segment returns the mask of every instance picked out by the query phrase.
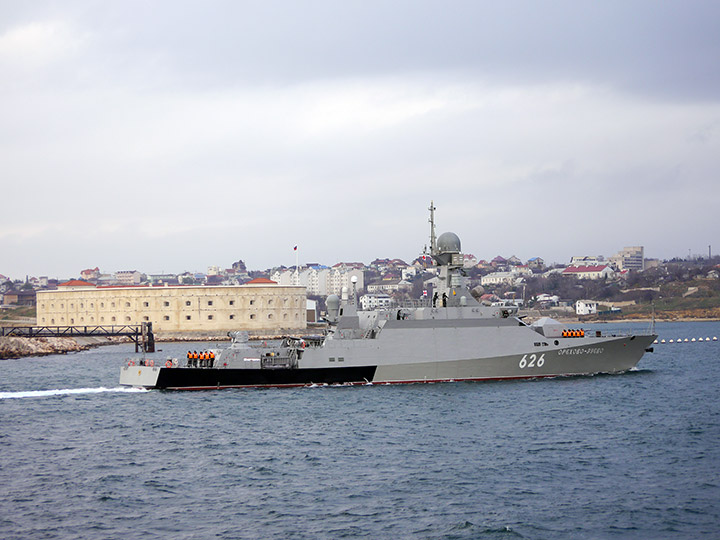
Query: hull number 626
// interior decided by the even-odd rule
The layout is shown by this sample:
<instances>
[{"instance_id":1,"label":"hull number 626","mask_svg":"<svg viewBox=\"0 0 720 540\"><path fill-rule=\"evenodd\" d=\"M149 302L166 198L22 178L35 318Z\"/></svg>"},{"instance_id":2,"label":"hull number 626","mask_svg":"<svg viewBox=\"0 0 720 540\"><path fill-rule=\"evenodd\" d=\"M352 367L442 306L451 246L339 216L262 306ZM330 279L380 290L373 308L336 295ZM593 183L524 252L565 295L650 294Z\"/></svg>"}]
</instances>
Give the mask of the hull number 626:
<instances>
[{"instance_id":1,"label":"hull number 626","mask_svg":"<svg viewBox=\"0 0 720 540\"><path fill-rule=\"evenodd\" d=\"M538 358L536 354L526 354L520 359L519 364L519 369L539 367L538 368L543 366L545 362L544 353Z\"/></svg>"}]
</instances>

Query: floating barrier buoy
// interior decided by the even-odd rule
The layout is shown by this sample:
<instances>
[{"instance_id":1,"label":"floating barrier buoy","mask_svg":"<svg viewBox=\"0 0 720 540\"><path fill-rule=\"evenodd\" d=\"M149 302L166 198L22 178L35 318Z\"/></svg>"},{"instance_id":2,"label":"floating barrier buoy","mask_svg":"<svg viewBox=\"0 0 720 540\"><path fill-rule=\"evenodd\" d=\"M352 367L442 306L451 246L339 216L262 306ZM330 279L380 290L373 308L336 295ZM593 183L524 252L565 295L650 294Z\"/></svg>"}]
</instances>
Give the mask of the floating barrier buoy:
<instances>
[{"instance_id":1,"label":"floating barrier buoy","mask_svg":"<svg viewBox=\"0 0 720 540\"><path fill-rule=\"evenodd\" d=\"M661 343L666 343L666 341L667 340L663 339L662 338Z\"/></svg>"},{"instance_id":2,"label":"floating barrier buoy","mask_svg":"<svg viewBox=\"0 0 720 540\"><path fill-rule=\"evenodd\" d=\"M671 339L670 338L669 343L674 343L674 341L675 340Z\"/></svg>"},{"instance_id":3,"label":"floating barrier buoy","mask_svg":"<svg viewBox=\"0 0 720 540\"><path fill-rule=\"evenodd\" d=\"M697 339L693 338L692 337L691 342L695 342L696 340Z\"/></svg>"}]
</instances>

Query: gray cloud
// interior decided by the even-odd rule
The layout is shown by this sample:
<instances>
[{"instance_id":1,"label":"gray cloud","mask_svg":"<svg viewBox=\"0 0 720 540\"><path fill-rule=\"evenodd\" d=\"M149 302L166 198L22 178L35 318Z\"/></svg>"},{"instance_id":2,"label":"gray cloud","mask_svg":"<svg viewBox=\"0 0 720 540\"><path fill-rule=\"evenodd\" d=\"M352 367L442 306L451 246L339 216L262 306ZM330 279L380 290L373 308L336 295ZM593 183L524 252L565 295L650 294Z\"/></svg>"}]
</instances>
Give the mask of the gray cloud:
<instances>
[{"instance_id":1,"label":"gray cloud","mask_svg":"<svg viewBox=\"0 0 720 540\"><path fill-rule=\"evenodd\" d=\"M716 178L720 157L720 92L715 65L720 46L715 30L720 10L714 3L598 2L451 2L334 2L94 3L0 4L0 159L3 199L29 202L4 206L0 221L0 273L71 276L85 266L165 271L198 270L244 258L252 268L294 263L293 245L301 244L301 257L329 264L345 259L369 261L377 256L413 258L427 241L427 205L435 199L440 229L458 232L466 250L486 259L499 254L563 261L576 254L611 254L626 245L645 244L648 256L666 257L704 251L718 233L712 216L719 198Z\"/></svg>"}]
</instances>

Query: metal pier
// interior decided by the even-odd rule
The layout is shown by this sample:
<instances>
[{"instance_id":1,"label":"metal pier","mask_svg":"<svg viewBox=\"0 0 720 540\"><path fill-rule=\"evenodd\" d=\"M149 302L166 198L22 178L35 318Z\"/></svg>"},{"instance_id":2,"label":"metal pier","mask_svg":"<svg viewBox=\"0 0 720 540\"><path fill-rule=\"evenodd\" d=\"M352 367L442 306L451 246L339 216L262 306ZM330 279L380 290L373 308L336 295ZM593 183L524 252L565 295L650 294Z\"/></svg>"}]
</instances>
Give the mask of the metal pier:
<instances>
[{"instance_id":1,"label":"metal pier","mask_svg":"<svg viewBox=\"0 0 720 540\"><path fill-rule=\"evenodd\" d=\"M90 336L109 337L122 336L130 338L135 344L135 351L155 352L155 341L151 322L145 322L138 325L88 326L14 326L0 327L0 336L33 338L38 337L85 337Z\"/></svg>"}]
</instances>

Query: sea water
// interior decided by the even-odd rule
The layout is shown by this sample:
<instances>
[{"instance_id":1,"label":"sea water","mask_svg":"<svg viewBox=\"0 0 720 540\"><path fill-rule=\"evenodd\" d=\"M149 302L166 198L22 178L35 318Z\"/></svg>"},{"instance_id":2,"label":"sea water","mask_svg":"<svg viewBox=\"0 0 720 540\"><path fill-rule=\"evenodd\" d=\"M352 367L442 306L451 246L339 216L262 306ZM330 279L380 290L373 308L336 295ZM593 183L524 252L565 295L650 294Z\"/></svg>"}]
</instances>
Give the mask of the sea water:
<instances>
[{"instance_id":1,"label":"sea water","mask_svg":"<svg viewBox=\"0 0 720 540\"><path fill-rule=\"evenodd\" d=\"M133 345L110 346L74 354L0 361L0 539L15 539L252 538L581 539L720 538L720 341L655 345L655 352L645 356L636 370L620 375L521 381L177 392L140 390L118 387L119 368L133 352ZM720 323L658 323L661 340L720 336ZM183 356L188 347L199 350L208 344L158 344L165 350L154 357ZM618 329L647 329L647 325L614 326Z\"/></svg>"}]
</instances>

